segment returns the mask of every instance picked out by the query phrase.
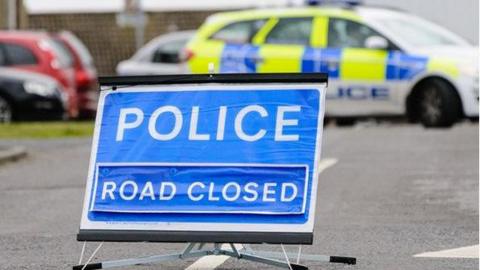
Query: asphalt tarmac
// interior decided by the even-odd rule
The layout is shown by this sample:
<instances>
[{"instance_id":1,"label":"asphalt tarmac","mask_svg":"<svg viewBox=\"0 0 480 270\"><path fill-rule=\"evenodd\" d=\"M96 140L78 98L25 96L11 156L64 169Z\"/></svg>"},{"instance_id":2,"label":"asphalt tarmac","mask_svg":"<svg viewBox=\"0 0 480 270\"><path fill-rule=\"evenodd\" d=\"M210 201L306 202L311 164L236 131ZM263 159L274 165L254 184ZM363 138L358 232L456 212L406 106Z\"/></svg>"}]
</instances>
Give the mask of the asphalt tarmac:
<instances>
[{"instance_id":1,"label":"asphalt tarmac","mask_svg":"<svg viewBox=\"0 0 480 270\"><path fill-rule=\"evenodd\" d=\"M301 248L303 254L318 254L357 257L357 266L300 260L311 269L386 269L391 270L428 269L478 269L478 258L460 254L457 258L445 258L444 252L437 257L413 257L418 254L478 245L479 239L478 206L479 162L478 125L466 122L449 129L425 129L419 126L402 124L360 125L347 128L327 127L324 133L322 158L337 161L322 172L320 177L314 238L314 245ZM75 240L80 221L91 139L0 141L0 146L19 144L26 146L29 152L27 157L18 161L0 165L0 269L69 269L78 262L82 244ZM95 262L106 260L176 252L182 250L183 244L105 243L95 258ZM264 265L230 259L219 262L218 258L207 259L201 264L208 269L259 269L276 269ZM187 260L125 268L120 269L184 269L195 263L195 258ZM254 245L255 250L279 250L278 246ZM88 243L86 257L96 248L96 243ZM288 251L297 252L297 246L285 246Z\"/></svg>"}]
</instances>

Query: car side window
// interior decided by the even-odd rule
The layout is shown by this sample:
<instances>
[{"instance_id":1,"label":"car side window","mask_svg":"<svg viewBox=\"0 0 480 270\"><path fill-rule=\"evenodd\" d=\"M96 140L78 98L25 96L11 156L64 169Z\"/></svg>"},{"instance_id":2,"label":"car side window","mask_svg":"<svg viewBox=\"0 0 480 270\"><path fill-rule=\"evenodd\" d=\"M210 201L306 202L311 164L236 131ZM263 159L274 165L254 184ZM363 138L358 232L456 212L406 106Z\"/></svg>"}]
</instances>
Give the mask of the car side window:
<instances>
[{"instance_id":1,"label":"car side window","mask_svg":"<svg viewBox=\"0 0 480 270\"><path fill-rule=\"evenodd\" d=\"M7 43L3 43L3 51L6 53L5 60L9 59L8 60L7 64L10 65L34 65L38 63L38 61L36 57L33 52L29 49L25 47L20 45Z\"/></svg>"},{"instance_id":2,"label":"car side window","mask_svg":"<svg viewBox=\"0 0 480 270\"><path fill-rule=\"evenodd\" d=\"M229 43L235 43L240 44L252 42L251 41L253 37L264 24L266 20L252 20L248 21L235 22L224 27L212 35L210 39L223 41Z\"/></svg>"},{"instance_id":3,"label":"car side window","mask_svg":"<svg viewBox=\"0 0 480 270\"><path fill-rule=\"evenodd\" d=\"M288 44L309 45L312 29L312 18L286 18L278 20L278 22L270 32L266 38L265 43L274 44Z\"/></svg>"},{"instance_id":4,"label":"car side window","mask_svg":"<svg viewBox=\"0 0 480 270\"><path fill-rule=\"evenodd\" d=\"M155 50L151 58L151 62L154 63L179 63L180 61L179 56L180 50L184 47L187 40L181 39L183 40L177 40L173 41L163 44Z\"/></svg>"},{"instance_id":5,"label":"car side window","mask_svg":"<svg viewBox=\"0 0 480 270\"><path fill-rule=\"evenodd\" d=\"M340 48L345 47L361 48L365 48L365 42L369 37L374 36L383 36L376 31L369 27L363 24L348 20L342 19L333 18L329 19L328 40L328 47Z\"/></svg>"}]
</instances>

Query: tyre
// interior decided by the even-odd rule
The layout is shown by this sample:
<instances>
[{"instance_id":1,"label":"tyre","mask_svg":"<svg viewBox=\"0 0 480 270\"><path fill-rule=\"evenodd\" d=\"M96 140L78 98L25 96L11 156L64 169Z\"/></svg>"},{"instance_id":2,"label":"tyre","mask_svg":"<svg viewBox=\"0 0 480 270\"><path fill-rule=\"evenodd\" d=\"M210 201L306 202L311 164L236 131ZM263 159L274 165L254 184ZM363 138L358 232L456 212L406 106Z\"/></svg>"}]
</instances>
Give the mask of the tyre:
<instances>
[{"instance_id":1,"label":"tyre","mask_svg":"<svg viewBox=\"0 0 480 270\"><path fill-rule=\"evenodd\" d=\"M451 127L458 119L461 112L461 104L458 96L454 88L445 81L437 79L431 79L419 85L418 94L416 101L416 112L418 113L417 118L425 127Z\"/></svg>"},{"instance_id":2,"label":"tyre","mask_svg":"<svg viewBox=\"0 0 480 270\"><path fill-rule=\"evenodd\" d=\"M336 125L340 127L349 127L355 125L356 121L356 119L352 117L341 117L336 119Z\"/></svg>"},{"instance_id":3,"label":"tyre","mask_svg":"<svg viewBox=\"0 0 480 270\"><path fill-rule=\"evenodd\" d=\"M13 115L12 107L8 101L2 97L0 95L0 123L8 123L12 121Z\"/></svg>"}]
</instances>

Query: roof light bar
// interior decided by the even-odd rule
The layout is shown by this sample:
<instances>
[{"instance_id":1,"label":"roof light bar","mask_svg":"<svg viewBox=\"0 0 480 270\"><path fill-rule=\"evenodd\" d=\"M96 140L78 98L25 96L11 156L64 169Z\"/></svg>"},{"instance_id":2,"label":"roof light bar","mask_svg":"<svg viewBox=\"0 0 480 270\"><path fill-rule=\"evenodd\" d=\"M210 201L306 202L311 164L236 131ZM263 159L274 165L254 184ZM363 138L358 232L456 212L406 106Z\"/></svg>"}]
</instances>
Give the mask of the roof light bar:
<instances>
[{"instance_id":1,"label":"roof light bar","mask_svg":"<svg viewBox=\"0 0 480 270\"><path fill-rule=\"evenodd\" d=\"M330 5L345 5L351 7L352 7L364 4L362 0L305 0L306 5L311 6Z\"/></svg>"}]
</instances>

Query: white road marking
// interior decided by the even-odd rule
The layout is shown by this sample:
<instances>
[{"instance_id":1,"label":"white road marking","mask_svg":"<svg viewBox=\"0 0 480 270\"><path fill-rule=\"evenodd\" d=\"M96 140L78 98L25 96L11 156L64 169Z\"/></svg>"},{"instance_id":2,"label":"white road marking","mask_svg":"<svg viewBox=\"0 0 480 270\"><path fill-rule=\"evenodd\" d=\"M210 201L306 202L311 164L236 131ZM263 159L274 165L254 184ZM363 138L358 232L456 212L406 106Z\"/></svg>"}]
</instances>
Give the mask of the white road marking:
<instances>
[{"instance_id":1,"label":"white road marking","mask_svg":"<svg viewBox=\"0 0 480 270\"><path fill-rule=\"evenodd\" d=\"M321 172L334 165L338 162L338 159L334 158L325 158L320 161L318 167L318 173L320 174Z\"/></svg>"},{"instance_id":2,"label":"white road marking","mask_svg":"<svg viewBox=\"0 0 480 270\"><path fill-rule=\"evenodd\" d=\"M474 246L469 246L452 249L442 250L439 251L422 253L414 255L414 257L418 257L439 258L479 258L479 245L472 245Z\"/></svg>"},{"instance_id":3,"label":"white road marking","mask_svg":"<svg viewBox=\"0 0 480 270\"><path fill-rule=\"evenodd\" d=\"M210 256L205 256L199 259L185 269L186 270L195 270L200 269L205 270L210 269L214 269L222 264L231 257L223 255L208 255ZM223 244L220 249L231 250L231 248L229 244ZM239 251L243 248L243 246L239 244L235 244L235 248Z\"/></svg>"},{"instance_id":4,"label":"white road marking","mask_svg":"<svg viewBox=\"0 0 480 270\"><path fill-rule=\"evenodd\" d=\"M184 270L198 270L196 269L209 270L214 269L221 265L231 257L223 255L211 255L200 258ZM338 159L332 158L323 159L319 162L318 171L319 175L321 172L334 165L338 162ZM229 244L223 244L221 249L226 249L231 250ZM235 246L239 251L244 247L239 244L235 244Z\"/></svg>"}]
</instances>

